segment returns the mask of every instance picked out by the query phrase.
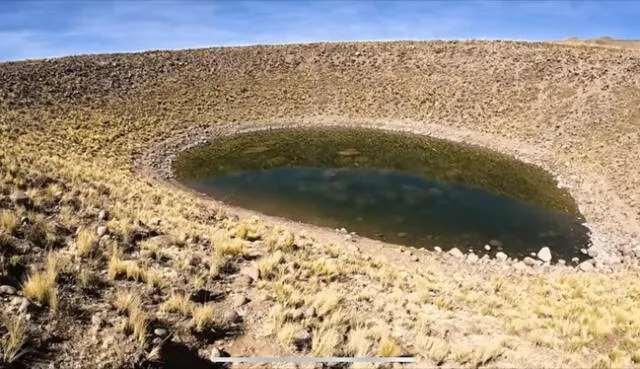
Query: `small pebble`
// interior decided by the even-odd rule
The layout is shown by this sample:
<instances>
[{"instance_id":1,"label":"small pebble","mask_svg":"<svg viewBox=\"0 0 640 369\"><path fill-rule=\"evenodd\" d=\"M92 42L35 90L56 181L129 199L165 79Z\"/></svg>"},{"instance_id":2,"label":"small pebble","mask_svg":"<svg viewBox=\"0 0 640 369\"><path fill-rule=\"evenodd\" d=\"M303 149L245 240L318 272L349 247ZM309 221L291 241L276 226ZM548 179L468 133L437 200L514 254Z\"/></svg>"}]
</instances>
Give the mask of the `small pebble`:
<instances>
[{"instance_id":1,"label":"small pebble","mask_svg":"<svg viewBox=\"0 0 640 369\"><path fill-rule=\"evenodd\" d=\"M18 310L19 313L26 313L29 309L30 305L31 305L28 299L24 298L23 298L22 302L19 307Z\"/></svg>"},{"instance_id":2,"label":"small pebble","mask_svg":"<svg viewBox=\"0 0 640 369\"><path fill-rule=\"evenodd\" d=\"M16 294L17 290L13 287L8 285L4 285L0 286L0 294L12 295Z\"/></svg>"},{"instance_id":3,"label":"small pebble","mask_svg":"<svg viewBox=\"0 0 640 369\"><path fill-rule=\"evenodd\" d=\"M100 237L106 234L107 232L107 227L105 226L99 226L96 231L97 235Z\"/></svg>"},{"instance_id":4,"label":"small pebble","mask_svg":"<svg viewBox=\"0 0 640 369\"><path fill-rule=\"evenodd\" d=\"M248 302L248 298L246 296L242 295L235 295L233 299L233 304L235 307L239 307L247 303Z\"/></svg>"},{"instance_id":5,"label":"small pebble","mask_svg":"<svg viewBox=\"0 0 640 369\"><path fill-rule=\"evenodd\" d=\"M155 328L153 332L155 336L162 337L163 337L167 336L168 332L168 330L164 328Z\"/></svg>"},{"instance_id":6,"label":"small pebble","mask_svg":"<svg viewBox=\"0 0 640 369\"><path fill-rule=\"evenodd\" d=\"M503 262L507 260L508 259L508 255L505 253L500 251L496 253L496 259Z\"/></svg>"},{"instance_id":7,"label":"small pebble","mask_svg":"<svg viewBox=\"0 0 640 369\"><path fill-rule=\"evenodd\" d=\"M316 309L312 306L311 306L304 310L303 314L305 318L312 318L316 316Z\"/></svg>"},{"instance_id":8,"label":"small pebble","mask_svg":"<svg viewBox=\"0 0 640 369\"><path fill-rule=\"evenodd\" d=\"M232 324L240 322L242 319L240 315L234 310L229 310L225 315L225 320L228 324Z\"/></svg>"}]
</instances>

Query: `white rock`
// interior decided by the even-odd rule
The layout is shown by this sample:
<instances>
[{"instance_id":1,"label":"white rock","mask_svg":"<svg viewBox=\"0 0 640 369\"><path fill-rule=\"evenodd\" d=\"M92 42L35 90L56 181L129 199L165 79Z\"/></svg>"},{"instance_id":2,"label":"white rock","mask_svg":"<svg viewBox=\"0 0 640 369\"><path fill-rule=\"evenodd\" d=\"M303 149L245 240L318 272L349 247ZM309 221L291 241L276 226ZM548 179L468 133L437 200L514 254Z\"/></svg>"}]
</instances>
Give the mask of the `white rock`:
<instances>
[{"instance_id":1,"label":"white rock","mask_svg":"<svg viewBox=\"0 0 640 369\"><path fill-rule=\"evenodd\" d=\"M108 212L105 210L101 210L98 215L98 219L101 220L107 220L108 216Z\"/></svg>"},{"instance_id":2,"label":"white rock","mask_svg":"<svg viewBox=\"0 0 640 369\"><path fill-rule=\"evenodd\" d=\"M100 237L106 234L107 232L107 227L105 226L99 226L96 231L97 235Z\"/></svg>"},{"instance_id":3,"label":"white rock","mask_svg":"<svg viewBox=\"0 0 640 369\"><path fill-rule=\"evenodd\" d=\"M496 259L502 262L506 261L508 259L508 255L505 253L500 251L496 253Z\"/></svg>"},{"instance_id":4,"label":"white rock","mask_svg":"<svg viewBox=\"0 0 640 369\"><path fill-rule=\"evenodd\" d=\"M449 250L448 253L449 254L457 258L461 258L465 256L464 255L458 248L453 248Z\"/></svg>"},{"instance_id":5,"label":"white rock","mask_svg":"<svg viewBox=\"0 0 640 369\"><path fill-rule=\"evenodd\" d=\"M434 251L439 253L442 252L442 248L438 246L435 246L434 249Z\"/></svg>"},{"instance_id":6,"label":"white rock","mask_svg":"<svg viewBox=\"0 0 640 369\"><path fill-rule=\"evenodd\" d=\"M490 251L491 250L491 246L489 244L486 244L485 246L484 244L484 248L486 251Z\"/></svg>"},{"instance_id":7,"label":"white rock","mask_svg":"<svg viewBox=\"0 0 640 369\"><path fill-rule=\"evenodd\" d=\"M578 269L584 272L589 272L594 270L594 266L590 260L588 260L583 262L578 265Z\"/></svg>"},{"instance_id":8,"label":"white rock","mask_svg":"<svg viewBox=\"0 0 640 369\"><path fill-rule=\"evenodd\" d=\"M0 294L14 295L17 291L16 288L13 287L8 285L4 285L0 286Z\"/></svg>"},{"instance_id":9,"label":"white rock","mask_svg":"<svg viewBox=\"0 0 640 369\"><path fill-rule=\"evenodd\" d=\"M563 265L567 264L565 263L567 262L563 259L559 259L558 262L558 264Z\"/></svg>"},{"instance_id":10,"label":"white rock","mask_svg":"<svg viewBox=\"0 0 640 369\"><path fill-rule=\"evenodd\" d=\"M538 259L542 260L544 262L550 262L552 259L552 257L550 249L548 247L544 247L540 249L540 250L537 254Z\"/></svg>"},{"instance_id":11,"label":"white rock","mask_svg":"<svg viewBox=\"0 0 640 369\"><path fill-rule=\"evenodd\" d=\"M479 259L478 255L474 254L475 253L471 253L467 255L467 261L472 264L476 263Z\"/></svg>"},{"instance_id":12,"label":"white rock","mask_svg":"<svg viewBox=\"0 0 640 369\"><path fill-rule=\"evenodd\" d=\"M168 333L168 330L164 328L155 328L153 332L155 336L161 337L165 337Z\"/></svg>"},{"instance_id":13,"label":"white rock","mask_svg":"<svg viewBox=\"0 0 640 369\"><path fill-rule=\"evenodd\" d=\"M525 257L523 260L524 264L525 264L532 267L539 266L541 263L541 261L534 259L530 257Z\"/></svg>"},{"instance_id":14,"label":"white rock","mask_svg":"<svg viewBox=\"0 0 640 369\"><path fill-rule=\"evenodd\" d=\"M518 271L522 271L527 269L527 265L524 262L520 261L515 264L514 263L514 268Z\"/></svg>"}]
</instances>

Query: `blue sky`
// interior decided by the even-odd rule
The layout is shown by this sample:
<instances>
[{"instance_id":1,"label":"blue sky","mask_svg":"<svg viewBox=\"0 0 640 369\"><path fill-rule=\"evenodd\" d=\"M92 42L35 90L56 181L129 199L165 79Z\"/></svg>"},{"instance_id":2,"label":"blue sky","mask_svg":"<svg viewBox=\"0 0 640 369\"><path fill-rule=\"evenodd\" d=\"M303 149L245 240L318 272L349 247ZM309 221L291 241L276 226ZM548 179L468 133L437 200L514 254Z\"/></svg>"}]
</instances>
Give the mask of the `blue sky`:
<instances>
[{"instance_id":1,"label":"blue sky","mask_svg":"<svg viewBox=\"0 0 640 369\"><path fill-rule=\"evenodd\" d=\"M83 0L54 1L0 0L0 60L52 57L77 54L189 48L225 45L270 44L304 42L354 40L493 39L539 40L560 39L573 36L584 38L606 36L617 38L640 38L640 0L612 1L525 1L521 0L455 1L358 1L336 0L312 1L221 1Z\"/></svg>"}]
</instances>

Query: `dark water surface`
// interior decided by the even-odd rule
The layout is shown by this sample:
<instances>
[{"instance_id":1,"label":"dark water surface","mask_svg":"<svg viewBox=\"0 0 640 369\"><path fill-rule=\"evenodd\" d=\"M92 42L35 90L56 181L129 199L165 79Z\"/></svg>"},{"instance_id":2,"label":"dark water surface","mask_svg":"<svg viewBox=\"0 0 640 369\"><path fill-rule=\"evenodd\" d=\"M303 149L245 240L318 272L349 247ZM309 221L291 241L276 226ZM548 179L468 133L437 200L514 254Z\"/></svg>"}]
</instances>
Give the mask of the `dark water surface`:
<instances>
[{"instance_id":1,"label":"dark water surface","mask_svg":"<svg viewBox=\"0 0 640 369\"><path fill-rule=\"evenodd\" d=\"M176 177L186 185L228 203L291 219L333 228L345 228L367 237L419 247L459 248L464 252L472 249L479 254L487 253L492 255L501 250L512 256L522 257L538 251L542 246L549 246L555 259L562 258L583 257L579 250L589 245L588 232L574 202L566 191L558 189L552 177L541 169L484 149L415 135L360 129L294 129L255 132L217 140L211 144L196 148L180 155L175 162ZM491 241L496 245L488 252L483 247Z\"/></svg>"}]
</instances>

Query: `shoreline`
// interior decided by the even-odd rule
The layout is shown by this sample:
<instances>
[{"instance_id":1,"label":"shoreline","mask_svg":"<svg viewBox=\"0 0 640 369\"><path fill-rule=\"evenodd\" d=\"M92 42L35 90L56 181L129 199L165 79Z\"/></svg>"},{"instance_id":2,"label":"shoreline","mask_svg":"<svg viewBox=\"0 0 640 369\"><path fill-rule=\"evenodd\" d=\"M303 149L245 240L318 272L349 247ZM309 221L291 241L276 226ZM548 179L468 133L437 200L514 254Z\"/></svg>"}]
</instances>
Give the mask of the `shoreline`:
<instances>
[{"instance_id":1,"label":"shoreline","mask_svg":"<svg viewBox=\"0 0 640 369\"><path fill-rule=\"evenodd\" d=\"M607 208L598 203L623 205L620 199L609 191L601 191L608 183L588 166L581 163L573 163L569 166L561 164L549 147L538 147L488 134L429 123L400 120L367 120L328 116L308 118L304 117L230 124L222 124L190 128L180 131L156 144L135 159L135 171L162 183L184 191L198 194L202 198L213 200L215 204L232 213L259 217L280 223L296 223L305 230L315 233L325 228L266 215L256 211L232 206L222 203L211 197L200 194L177 183L173 178L173 161L178 154L197 146L213 142L216 138L263 130L289 128L331 127L370 128L393 132L401 132L428 136L449 141L477 146L507 155L517 160L540 167L551 174L558 183L558 187L564 187L569 191L586 221L585 226L590 230L591 246L588 252L593 256L590 261L597 270L607 270L616 269L624 265L634 264L636 260L629 255L625 256L623 248L633 247L633 233L637 226L628 221L615 221L624 217L624 210L613 216ZM603 197L600 202L591 200L595 198L593 188L599 188L598 193ZM618 223L627 225L626 229L617 227Z\"/></svg>"}]
</instances>

